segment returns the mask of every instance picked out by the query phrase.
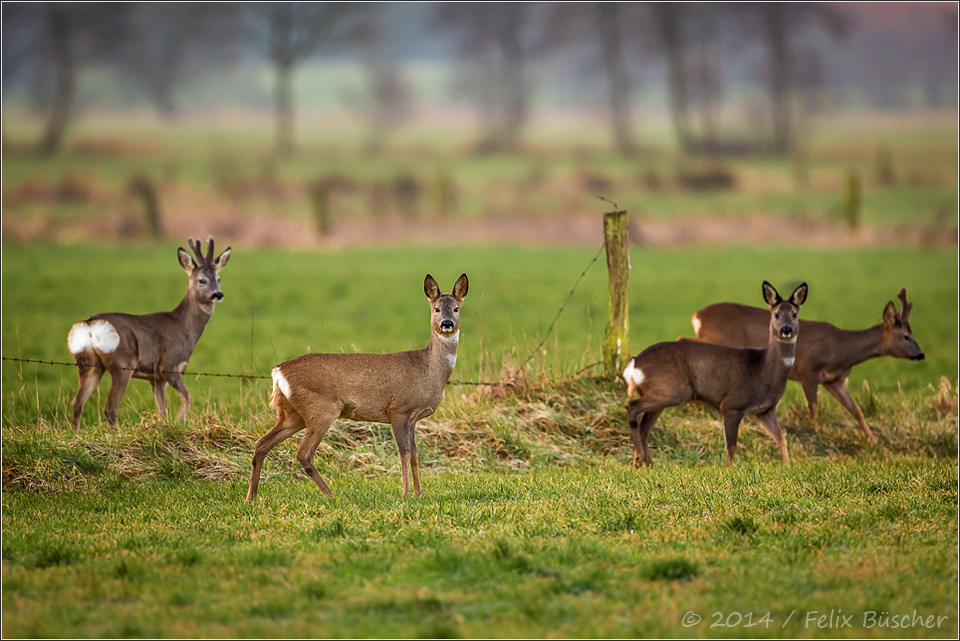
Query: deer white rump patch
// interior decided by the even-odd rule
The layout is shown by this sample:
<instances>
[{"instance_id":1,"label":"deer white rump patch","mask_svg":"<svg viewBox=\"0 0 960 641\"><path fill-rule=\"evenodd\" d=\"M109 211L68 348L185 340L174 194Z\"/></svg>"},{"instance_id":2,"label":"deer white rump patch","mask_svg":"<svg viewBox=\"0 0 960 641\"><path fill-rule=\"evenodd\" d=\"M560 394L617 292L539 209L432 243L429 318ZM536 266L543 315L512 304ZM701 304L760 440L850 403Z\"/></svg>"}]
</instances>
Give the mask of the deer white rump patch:
<instances>
[{"instance_id":1,"label":"deer white rump patch","mask_svg":"<svg viewBox=\"0 0 960 641\"><path fill-rule=\"evenodd\" d=\"M120 341L119 335L115 329L108 321L100 319L88 322L81 322L74 324L68 335L68 348L72 354L79 354L89 349L105 353L111 353L116 349Z\"/></svg>"},{"instance_id":2,"label":"deer white rump patch","mask_svg":"<svg viewBox=\"0 0 960 641\"><path fill-rule=\"evenodd\" d=\"M696 337L699 338L700 334L700 330L702 326L702 322L696 314L694 314L691 319L691 321L694 331Z\"/></svg>"},{"instance_id":3,"label":"deer white rump patch","mask_svg":"<svg viewBox=\"0 0 960 641\"><path fill-rule=\"evenodd\" d=\"M623 373L623 377L628 386L639 387L645 378L645 377L641 369L635 367L634 363L634 359L631 359L628 364Z\"/></svg>"},{"instance_id":4,"label":"deer white rump patch","mask_svg":"<svg viewBox=\"0 0 960 641\"><path fill-rule=\"evenodd\" d=\"M289 399L291 395L290 385L278 366L272 369L272 378L275 386L279 388L283 395Z\"/></svg>"}]
</instances>

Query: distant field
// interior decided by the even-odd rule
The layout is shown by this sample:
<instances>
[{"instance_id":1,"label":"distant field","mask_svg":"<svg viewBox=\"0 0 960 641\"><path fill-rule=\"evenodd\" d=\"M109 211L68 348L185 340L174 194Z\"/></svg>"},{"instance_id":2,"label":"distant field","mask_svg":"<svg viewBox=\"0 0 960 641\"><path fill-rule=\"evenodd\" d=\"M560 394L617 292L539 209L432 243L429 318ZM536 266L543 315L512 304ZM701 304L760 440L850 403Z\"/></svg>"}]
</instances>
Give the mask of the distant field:
<instances>
[{"instance_id":1,"label":"distant field","mask_svg":"<svg viewBox=\"0 0 960 641\"><path fill-rule=\"evenodd\" d=\"M4 116L3 200L5 233L41 239L109 238L143 234L141 205L126 189L133 175L146 175L156 182L162 208L168 216L252 219L262 215L308 221L311 215L309 184L321 179L332 185L330 209L334 221L354 221L378 216L469 219L519 214L541 217L597 210L599 194L649 220L737 219L756 216L844 225L840 209L845 181L852 171L860 178L862 189L860 223L867 227L918 227L946 233L957 228L957 129L955 112L891 118L866 114L827 116L810 121L798 137L802 142L793 157L753 156L712 159L683 157L671 142L668 122L657 119L637 125L641 152L630 158L611 153L608 129L602 119L543 118L528 129L523 151L513 154L473 154L477 133L470 119L441 117L400 126L376 152L368 148L363 122L344 113L325 119L305 114L299 130L300 152L287 159L273 157L269 112L188 114L174 123L160 123L148 113L106 114L94 112L79 119L62 156L44 160L31 155L28 144L37 136L39 121L15 110ZM701 188L688 181L717 173L726 178L711 187ZM415 184L412 200L402 201L395 191L403 180ZM84 220L101 223L83 228L75 223Z\"/></svg>"}]
</instances>

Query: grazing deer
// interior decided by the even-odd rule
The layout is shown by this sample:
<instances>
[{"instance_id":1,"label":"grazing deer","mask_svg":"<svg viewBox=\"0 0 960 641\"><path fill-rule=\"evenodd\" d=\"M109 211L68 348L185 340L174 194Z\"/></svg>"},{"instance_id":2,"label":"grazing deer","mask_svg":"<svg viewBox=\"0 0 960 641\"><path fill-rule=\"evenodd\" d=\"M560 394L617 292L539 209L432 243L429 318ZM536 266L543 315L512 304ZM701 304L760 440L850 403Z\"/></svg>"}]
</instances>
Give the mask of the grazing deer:
<instances>
[{"instance_id":1,"label":"grazing deer","mask_svg":"<svg viewBox=\"0 0 960 641\"><path fill-rule=\"evenodd\" d=\"M892 300L885 305L881 323L867 329L855 331L840 329L829 323L809 320L800 320L800 333L796 348L796 359L789 375L790 380L800 381L805 396L811 420L815 425L818 411L817 399L818 385L823 385L850 414L870 441L876 443L876 438L868 426L860 409L847 388L848 376L854 366L872 358L886 355L918 361L924 359L925 355L914 338L908 318L913 304L908 302L906 290L902 288L899 293L900 309L898 314ZM757 347L762 343L766 313L763 309L732 303L718 303L706 307L695 313L691 319L698 341L723 345L743 347Z\"/></svg>"},{"instance_id":2,"label":"grazing deer","mask_svg":"<svg viewBox=\"0 0 960 641\"><path fill-rule=\"evenodd\" d=\"M277 424L255 443L252 474L246 501L255 500L264 457L278 444L302 429L307 429L295 456L308 475L326 496L333 497L333 493L313 464L316 449L334 421L338 418L391 424L401 463L403 497L409 494L411 475L415 494L421 495L415 434L416 421L433 414L442 399L444 388L456 364L460 325L460 307L468 291L467 274L460 275L451 294L441 294L436 281L428 273L424 282L424 291L431 308L431 335L427 348L388 354L331 353L312 353L281 363L272 370L273 386L271 406L277 408Z\"/></svg>"},{"instance_id":3,"label":"grazing deer","mask_svg":"<svg viewBox=\"0 0 960 641\"><path fill-rule=\"evenodd\" d=\"M764 280L762 287L764 298L770 307L768 314L768 339L765 347L758 349L729 347L688 340L659 343L649 347L629 361L623 375L628 387L628 400L636 392L640 397L626 403L635 452L633 466L653 465L646 438L665 408L677 406L687 401L699 401L719 410L723 415L727 455L726 464L730 466L736 450L739 427L744 416L756 415L777 443L784 463L790 463L785 438L777 423L776 408L785 390L788 373L793 364L799 324L797 312L806 299L808 289L805 283L796 288L789 299L783 300L773 286Z\"/></svg>"},{"instance_id":4,"label":"grazing deer","mask_svg":"<svg viewBox=\"0 0 960 641\"><path fill-rule=\"evenodd\" d=\"M82 409L106 371L111 374L112 384L104 411L110 425L117 426L117 407L132 377L151 381L158 412L167 415L166 384L170 385L179 392L182 400L177 419L184 418L189 402L189 394L181 378L191 355L213 312L215 304L223 299L219 275L232 253L229 247L214 260L214 241L211 235L207 242L207 253L203 255L200 240L188 239L188 244L196 257L196 261L182 248L178 248L178 262L189 276L188 287L180 304L173 311L141 315L118 313L98 314L72 326L68 336L68 346L77 364L79 373L79 389L72 402L74 431L78 430Z\"/></svg>"}]
</instances>

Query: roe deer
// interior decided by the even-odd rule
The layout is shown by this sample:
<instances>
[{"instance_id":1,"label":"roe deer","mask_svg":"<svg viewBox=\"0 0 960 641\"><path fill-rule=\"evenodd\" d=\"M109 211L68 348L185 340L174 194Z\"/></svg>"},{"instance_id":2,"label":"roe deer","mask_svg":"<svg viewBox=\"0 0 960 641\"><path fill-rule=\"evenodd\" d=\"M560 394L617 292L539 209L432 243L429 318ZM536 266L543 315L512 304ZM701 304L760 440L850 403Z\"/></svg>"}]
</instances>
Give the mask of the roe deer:
<instances>
[{"instance_id":1,"label":"roe deer","mask_svg":"<svg viewBox=\"0 0 960 641\"><path fill-rule=\"evenodd\" d=\"M223 299L218 275L229 259L232 248L228 248L214 260L214 241L211 235L207 242L207 254L203 255L200 240L188 239L188 244L196 257L196 261L182 248L178 248L178 262L189 276L188 287L180 304L173 311L141 315L118 313L98 314L74 325L68 335L68 346L77 364L79 373L79 389L72 402L74 431L78 430L82 409L106 371L111 374L112 384L104 410L108 422L115 427L117 423L117 407L132 377L151 381L158 412L167 415L166 384L170 385L181 394L181 404L176 418L184 418L189 402L189 394L181 378L191 355L214 310L215 304Z\"/></svg>"},{"instance_id":2,"label":"roe deer","mask_svg":"<svg viewBox=\"0 0 960 641\"><path fill-rule=\"evenodd\" d=\"M277 424L256 442L247 502L255 500L264 457L278 444L302 429L307 429L295 456L308 475L326 496L333 497L333 493L313 464L316 449L334 421L338 418L391 424L401 463L403 497L409 494L411 475L415 494L421 495L415 434L416 422L434 413L442 398L444 388L456 364L460 325L460 307L468 289L468 277L463 273L456 282L452 294L441 294L436 281L428 273L424 282L424 291L431 305L431 335L427 348L388 354L330 353L307 354L282 363L272 370L273 386L271 405L277 409Z\"/></svg>"},{"instance_id":3,"label":"roe deer","mask_svg":"<svg viewBox=\"0 0 960 641\"><path fill-rule=\"evenodd\" d=\"M776 408L785 391L788 371L793 364L799 324L797 316L800 306L805 302L808 289L806 283L797 287L788 300L783 300L773 286L765 280L762 285L764 298L770 307L767 344L763 349L735 348L688 340L659 343L649 347L629 361L623 375L628 387L627 413L635 449L634 466L653 465L646 438L664 409L690 401L698 401L722 411L727 454L726 465L730 465L735 454L740 424L744 416L756 415L777 443L785 464L789 463L786 440L777 423ZM629 400L636 391L640 398Z\"/></svg>"},{"instance_id":4,"label":"roe deer","mask_svg":"<svg viewBox=\"0 0 960 641\"><path fill-rule=\"evenodd\" d=\"M871 442L876 442L876 438L867 424L861 410L848 391L847 382L852 367L872 358L886 355L918 361L926 357L915 339L908 319L913 304L908 302L906 290L902 288L899 293L900 309L898 314L892 300L885 305L881 323L867 329L855 331L840 329L827 322L800 320L800 333L796 348L796 359L789 375L790 380L800 381L805 396L811 421L816 424L818 410L817 401L818 385L823 385L857 422L859 427ZM718 303L703 308L694 314L691 320L698 340L709 343L740 347L759 347L765 339L764 328L766 313L763 309L732 303Z\"/></svg>"}]
</instances>

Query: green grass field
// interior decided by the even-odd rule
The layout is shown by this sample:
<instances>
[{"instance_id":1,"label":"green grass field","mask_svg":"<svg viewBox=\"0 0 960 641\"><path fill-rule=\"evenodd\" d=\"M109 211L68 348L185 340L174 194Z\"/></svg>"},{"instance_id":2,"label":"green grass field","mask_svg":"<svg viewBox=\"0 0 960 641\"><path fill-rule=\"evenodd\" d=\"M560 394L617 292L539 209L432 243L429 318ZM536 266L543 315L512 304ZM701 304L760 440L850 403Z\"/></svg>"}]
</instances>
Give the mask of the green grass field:
<instances>
[{"instance_id":1,"label":"green grass field","mask_svg":"<svg viewBox=\"0 0 960 641\"><path fill-rule=\"evenodd\" d=\"M194 404L184 423L157 417L148 384L134 380L121 403L119 432L100 418L108 382L88 402L79 434L70 431L68 410L77 379L72 367L3 362L3 635L14 637L257 636L408 637L677 636L954 637L957 632L957 249L822 249L729 247L684 249L634 247L631 255L631 351L691 333L691 312L717 299L761 304L760 281L766 278L783 290L805 279L811 289L801 316L859 329L880 322L883 307L904 286L915 306L910 319L926 361L873 360L854 369L849 386L881 441L869 446L844 410L822 394L820 426L810 426L798 387L791 383L779 410L794 464L783 468L771 440L754 421L744 425L734 467L723 468L722 430L716 413L693 406L666 412L650 438L656 468L634 471L623 406L623 385L595 377L608 300L604 260L592 264L527 371L530 384L507 399L488 398L469 386L451 386L437 413L418 426L424 496L402 501L397 457L389 427L339 421L321 446L316 462L339 498L327 501L298 469L293 438L270 453L256 504L244 504L253 441L272 425L268 381L187 377ZM502 366L517 367L531 354L598 247L414 246L303 252L236 247L221 280L225 296L198 345L188 371L268 375L273 364L308 351L394 351L426 345L429 319L421 282L430 272L447 292L462 271L469 275L456 380L499 380ZM173 243L4 245L2 355L69 361L65 337L72 323L102 311L148 312L174 308L186 288Z\"/></svg>"}]
</instances>

